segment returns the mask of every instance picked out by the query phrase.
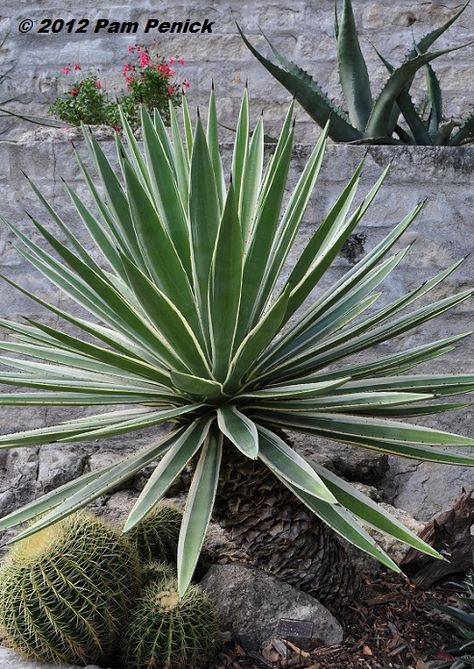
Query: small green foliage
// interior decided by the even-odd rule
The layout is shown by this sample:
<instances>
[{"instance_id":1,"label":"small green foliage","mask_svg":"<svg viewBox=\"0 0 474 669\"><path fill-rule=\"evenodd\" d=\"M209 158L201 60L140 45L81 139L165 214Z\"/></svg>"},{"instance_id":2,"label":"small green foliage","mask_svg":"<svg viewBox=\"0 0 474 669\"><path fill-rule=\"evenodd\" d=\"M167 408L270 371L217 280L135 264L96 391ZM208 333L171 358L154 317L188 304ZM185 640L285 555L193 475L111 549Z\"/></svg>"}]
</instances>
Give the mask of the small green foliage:
<instances>
[{"instance_id":1,"label":"small green foliage","mask_svg":"<svg viewBox=\"0 0 474 669\"><path fill-rule=\"evenodd\" d=\"M47 662L80 664L105 663L115 650L115 646L140 583L138 557L135 551L119 533L102 521L85 512L69 517L13 545L0 570L0 624L8 641L13 647L26 656Z\"/></svg>"},{"instance_id":2,"label":"small green foliage","mask_svg":"<svg viewBox=\"0 0 474 669\"><path fill-rule=\"evenodd\" d=\"M435 608L445 614L449 623L454 629L456 633L459 637L460 641L446 650L448 654L453 656L453 660L445 661L435 664L436 669L466 669L469 667L474 667L474 573L470 573L467 577L465 583L465 593L458 600L458 606L451 606L435 605Z\"/></svg>"},{"instance_id":3,"label":"small green foliage","mask_svg":"<svg viewBox=\"0 0 474 669\"><path fill-rule=\"evenodd\" d=\"M329 121L329 136L336 142L382 143L391 144L455 145L474 140L474 112L464 121L443 118L442 97L440 84L429 62L443 55L469 45L465 45L433 52L427 52L434 43L456 20L466 8L470 0L442 26L426 35L409 51L400 67L395 68L377 51L389 74L389 78L377 97L373 99L367 66L361 50L352 7L351 0L343 0L341 17L339 21L336 2L336 36L338 71L346 110L337 106L310 75L286 57L267 39L278 65L264 57L247 39L239 28L243 40L252 53L281 84L285 86L312 118L323 128ZM425 72L427 89L427 100L421 111L415 106L410 95L410 90L416 73L423 68ZM454 135L453 130L457 125L459 129Z\"/></svg>"},{"instance_id":4,"label":"small green foliage","mask_svg":"<svg viewBox=\"0 0 474 669\"><path fill-rule=\"evenodd\" d=\"M150 113L156 109L163 117L165 124L169 122L169 104L176 106L180 103L181 93L191 86L187 80L179 82L175 78L176 73L172 67L177 61L179 65L184 65L184 60L172 58L166 60L148 49L137 44L129 47L128 52L134 56L135 61L126 63L122 68L122 73L127 92L121 92L115 100L110 98L103 82L97 75L90 73L84 77L80 76L81 68L77 63L63 67L61 71L66 76L76 73L76 78L63 95L57 97L48 110L49 114L70 124L77 126L84 124L89 125L104 124L121 131L122 121L120 114L121 109L130 126L135 130L140 126L140 110L142 106Z\"/></svg>"},{"instance_id":5,"label":"small green foliage","mask_svg":"<svg viewBox=\"0 0 474 669\"><path fill-rule=\"evenodd\" d=\"M160 503L126 534L127 539L137 550L143 562L158 561L176 565L178 540L182 518L182 512L174 506L166 503Z\"/></svg>"},{"instance_id":6,"label":"small green foliage","mask_svg":"<svg viewBox=\"0 0 474 669\"><path fill-rule=\"evenodd\" d=\"M165 581L158 581L146 587L132 615L126 636L124 662L127 669L195 669L209 664L217 644L218 622L215 609L202 589L195 585L190 586L183 597L179 597L176 580L172 579Z\"/></svg>"},{"instance_id":7,"label":"small green foliage","mask_svg":"<svg viewBox=\"0 0 474 669\"><path fill-rule=\"evenodd\" d=\"M114 121L115 104L110 102L107 95L102 87L101 81L94 74L90 74L84 78L75 80L65 95L57 98L48 110L49 114L72 125L78 126L82 123L90 125L103 124L111 125Z\"/></svg>"}]
</instances>

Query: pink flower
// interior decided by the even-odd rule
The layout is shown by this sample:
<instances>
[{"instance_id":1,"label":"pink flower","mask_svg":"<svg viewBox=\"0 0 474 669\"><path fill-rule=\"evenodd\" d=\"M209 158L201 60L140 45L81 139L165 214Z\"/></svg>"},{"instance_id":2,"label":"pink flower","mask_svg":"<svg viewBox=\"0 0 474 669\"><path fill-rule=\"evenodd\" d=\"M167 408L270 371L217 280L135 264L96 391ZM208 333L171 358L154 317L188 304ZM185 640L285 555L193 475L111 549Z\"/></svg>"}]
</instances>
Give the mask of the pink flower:
<instances>
[{"instance_id":1,"label":"pink flower","mask_svg":"<svg viewBox=\"0 0 474 669\"><path fill-rule=\"evenodd\" d=\"M133 53L135 51L135 47L131 45L128 46L128 51L129 53Z\"/></svg>"},{"instance_id":2,"label":"pink flower","mask_svg":"<svg viewBox=\"0 0 474 669\"><path fill-rule=\"evenodd\" d=\"M101 81L97 79L95 82L96 87L99 91L100 90L102 89L102 85Z\"/></svg>"},{"instance_id":3,"label":"pink flower","mask_svg":"<svg viewBox=\"0 0 474 669\"><path fill-rule=\"evenodd\" d=\"M74 87L70 89L70 95L73 97L77 96L79 92L80 91L76 88Z\"/></svg>"},{"instance_id":4,"label":"pink flower","mask_svg":"<svg viewBox=\"0 0 474 669\"><path fill-rule=\"evenodd\" d=\"M71 68L68 66L66 66L61 69L61 71L62 73L67 75L68 74L71 72Z\"/></svg>"},{"instance_id":5,"label":"pink flower","mask_svg":"<svg viewBox=\"0 0 474 669\"><path fill-rule=\"evenodd\" d=\"M167 88L167 91L169 95L172 95L174 92L174 87L171 85L170 84Z\"/></svg>"},{"instance_id":6,"label":"pink flower","mask_svg":"<svg viewBox=\"0 0 474 669\"><path fill-rule=\"evenodd\" d=\"M178 60L178 62L180 65L184 65L185 64L185 60L184 57L181 56Z\"/></svg>"},{"instance_id":7,"label":"pink flower","mask_svg":"<svg viewBox=\"0 0 474 669\"><path fill-rule=\"evenodd\" d=\"M173 71L168 65L161 63L157 66L158 71L165 76L171 76L173 73Z\"/></svg>"},{"instance_id":8,"label":"pink flower","mask_svg":"<svg viewBox=\"0 0 474 669\"><path fill-rule=\"evenodd\" d=\"M133 77L129 76L128 75L125 79L127 83L128 84L129 84L133 81Z\"/></svg>"},{"instance_id":9,"label":"pink flower","mask_svg":"<svg viewBox=\"0 0 474 669\"><path fill-rule=\"evenodd\" d=\"M128 62L127 64L123 66L122 70L122 74L125 75L131 70L131 66Z\"/></svg>"},{"instance_id":10,"label":"pink flower","mask_svg":"<svg viewBox=\"0 0 474 669\"><path fill-rule=\"evenodd\" d=\"M187 89L190 88L191 85L189 81L187 80L186 79L183 83L183 87Z\"/></svg>"},{"instance_id":11,"label":"pink flower","mask_svg":"<svg viewBox=\"0 0 474 669\"><path fill-rule=\"evenodd\" d=\"M135 45L135 51L136 49L137 53L140 53L142 51L142 47L139 45Z\"/></svg>"},{"instance_id":12,"label":"pink flower","mask_svg":"<svg viewBox=\"0 0 474 669\"><path fill-rule=\"evenodd\" d=\"M81 69L82 68L78 65L80 64L74 63L73 67L74 71L80 71Z\"/></svg>"},{"instance_id":13,"label":"pink flower","mask_svg":"<svg viewBox=\"0 0 474 669\"><path fill-rule=\"evenodd\" d=\"M146 68L150 60L150 56L145 52L143 50L140 54L140 65L142 68Z\"/></svg>"},{"instance_id":14,"label":"pink flower","mask_svg":"<svg viewBox=\"0 0 474 669\"><path fill-rule=\"evenodd\" d=\"M173 65L176 61L177 60L173 57L170 57L168 61L169 65Z\"/></svg>"}]
</instances>

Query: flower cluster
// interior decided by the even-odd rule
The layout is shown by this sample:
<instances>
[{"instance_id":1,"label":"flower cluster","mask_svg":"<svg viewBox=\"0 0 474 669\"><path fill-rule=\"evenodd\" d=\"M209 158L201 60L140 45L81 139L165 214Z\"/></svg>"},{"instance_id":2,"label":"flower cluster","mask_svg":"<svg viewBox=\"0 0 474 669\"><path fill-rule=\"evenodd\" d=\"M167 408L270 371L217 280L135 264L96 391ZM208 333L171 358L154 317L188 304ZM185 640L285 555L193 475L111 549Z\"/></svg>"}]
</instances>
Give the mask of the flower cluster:
<instances>
[{"instance_id":1,"label":"flower cluster","mask_svg":"<svg viewBox=\"0 0 474 669\"><path fill-rule=\"evenodd\" d=\"M133 128L138 128L140 108L142 105L150 112L157 109L165 120L169 118L169 102L176 106L191 84L187 80L177 81L174 66L185 64L184 58L175 56L166 59L139 44L128 46L128 52L134 56L133 62L127 62L122 68L125 86L125 90L111 100L101 80L91 72L86 77L76 78L68 88L66 93L56 99L49 109L50 114L73 125L88 124L107 124L120 131L121 127L119 107L121 107L125 116ZM67 76L71 75L78 77L77 73L83 71L78 63L62 66L61 73Z\"/></svg>"}]
</instances>

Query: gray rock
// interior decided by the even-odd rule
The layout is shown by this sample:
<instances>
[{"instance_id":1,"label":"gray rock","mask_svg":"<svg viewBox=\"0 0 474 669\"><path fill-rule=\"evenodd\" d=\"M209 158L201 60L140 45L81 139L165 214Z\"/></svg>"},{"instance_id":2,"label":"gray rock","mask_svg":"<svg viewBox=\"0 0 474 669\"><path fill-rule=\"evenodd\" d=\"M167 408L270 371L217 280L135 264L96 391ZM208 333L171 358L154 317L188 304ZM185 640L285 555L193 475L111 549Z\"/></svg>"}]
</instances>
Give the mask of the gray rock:
<instances>
[{"instance_id":1,"label":"gray rock","mask_svg":"<svg viewBox=\"0 0 474 669\"><path fill-rule=\"evenodd\" d=\"M258 650L267 642L276 636L276 630L280 617L314 622L313 644L329 645L340 643L344 637L341 625L328 610L314 598L275 578L255 569L237 564L230 565L213 565L201 583L217 607L223 624L243 646L249 649Z\"/></svg>"},{"instance_id":2,"label":"gray rock","mask_svg":"<svg viewBox=\"0 0 474 669\"><path fill-rule=\"evenodd\" d=\"M13 650L5 647L0 647L0 665L1 669L52 669L53 667L56 669L79 669L79 667L71 665L53 665L35 661L24 658ZM102 669L96 665L87 665L86 667L82 667L82 669Z\"/></svg>"}]
</instances>

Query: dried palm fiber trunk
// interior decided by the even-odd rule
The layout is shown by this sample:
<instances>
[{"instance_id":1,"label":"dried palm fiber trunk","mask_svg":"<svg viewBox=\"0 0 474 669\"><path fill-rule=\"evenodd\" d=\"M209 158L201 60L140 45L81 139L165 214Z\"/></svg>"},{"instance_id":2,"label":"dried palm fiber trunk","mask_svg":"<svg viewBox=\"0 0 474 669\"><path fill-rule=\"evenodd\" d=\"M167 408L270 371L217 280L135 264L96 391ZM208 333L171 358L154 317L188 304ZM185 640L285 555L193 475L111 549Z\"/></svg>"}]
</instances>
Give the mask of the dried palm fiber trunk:
<instances>
[{"instance_id":1,"label":"dried palm fiber trunk","mask_svg":"<svg viewBox=\"0 0 474 669\"><path fill-rule=\"evenodd\" d=\"M358 579L348 554L336 534L291 493L259 460L252 461L242 456L236 448L228 442L225 449L213 518L229 532L231 538L242 551L246 562L271 574L313 596L332 610L350 603L358 588Z\"/></svg>"}]
</instances>

